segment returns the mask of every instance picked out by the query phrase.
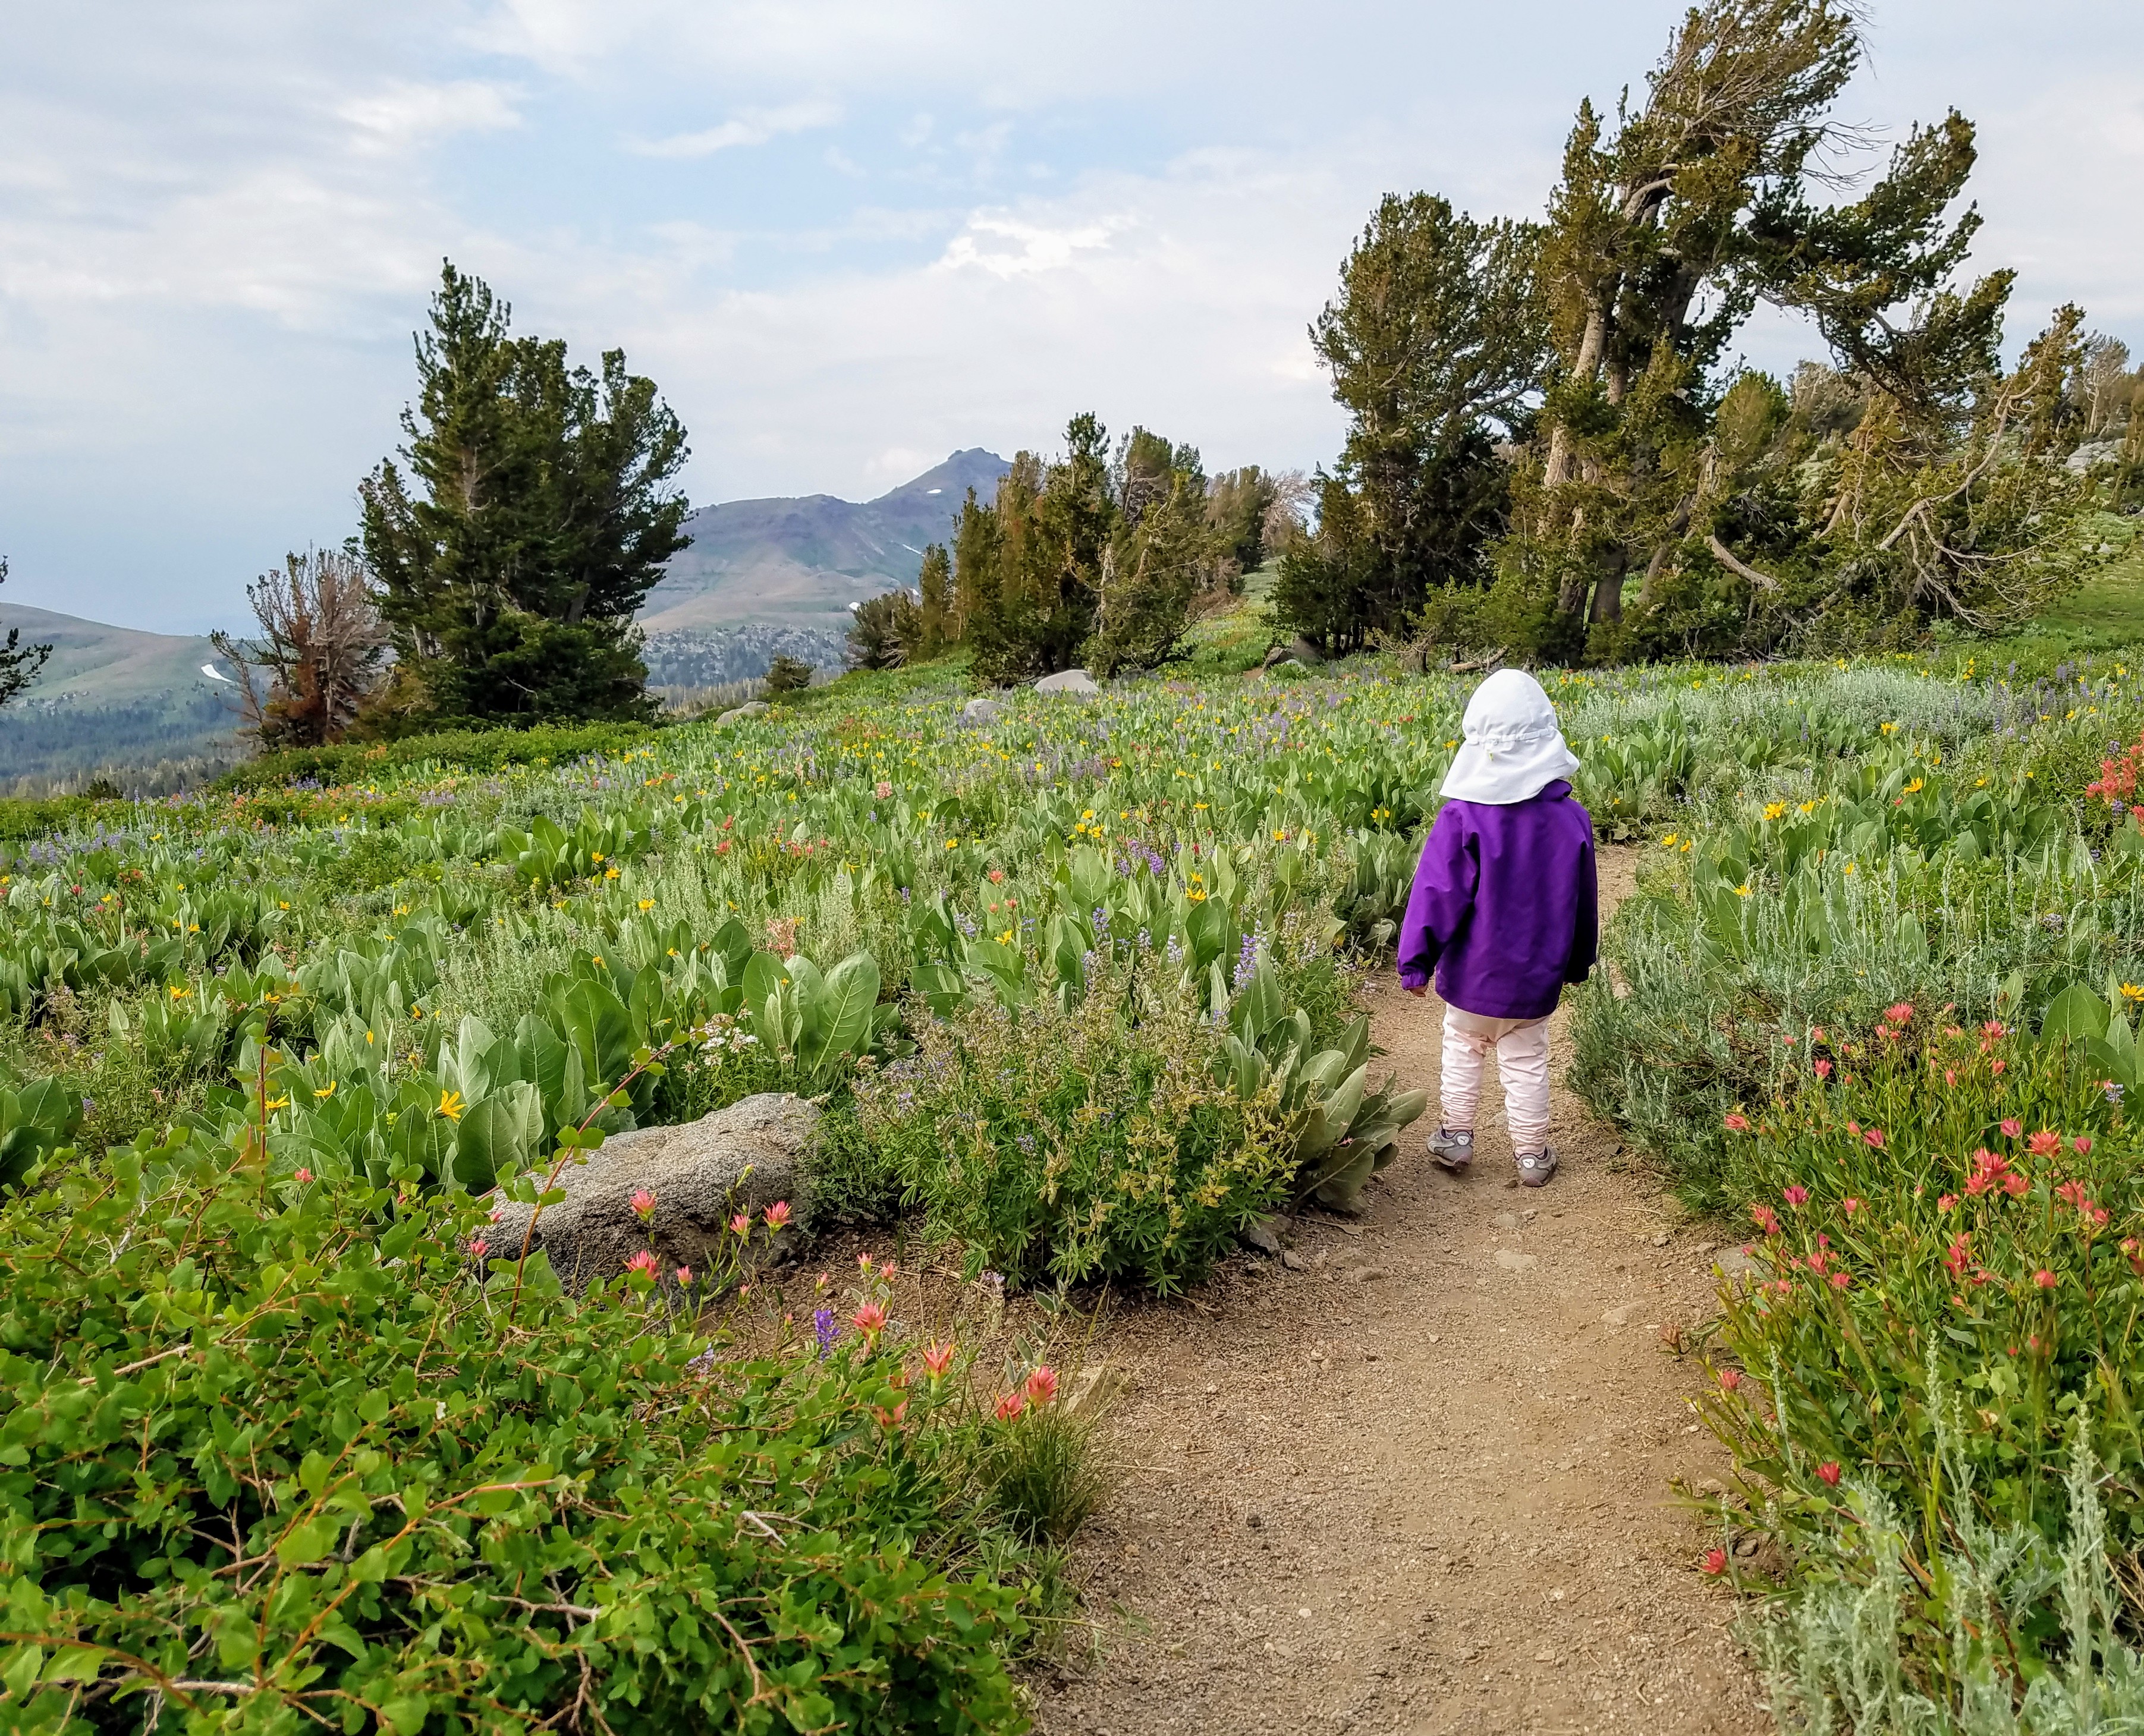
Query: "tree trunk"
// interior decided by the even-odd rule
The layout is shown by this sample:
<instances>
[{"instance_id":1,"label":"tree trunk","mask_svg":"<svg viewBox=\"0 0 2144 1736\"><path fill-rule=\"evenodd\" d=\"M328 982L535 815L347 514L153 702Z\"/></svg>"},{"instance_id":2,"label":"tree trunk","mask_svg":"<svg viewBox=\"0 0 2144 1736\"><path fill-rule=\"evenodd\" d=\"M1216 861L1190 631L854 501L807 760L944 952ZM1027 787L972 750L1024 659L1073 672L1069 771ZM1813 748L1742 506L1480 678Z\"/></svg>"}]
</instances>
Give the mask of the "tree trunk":
<instances>
[{"instance_id":1,"label":"tree trunk","mask_svg":"<svg viewBox=\"0 0 2144 1736\"><path fill-rule=\"evenodd\" d=\"M1619 550L1595 583L1590 616L1594 622L1619 622L1622 613L1621 597L1630 563L1627 551Z\"/></svg>"},{"instance_id":2,"label":"tree trunk","mask_svg":"<svg viewBox=\"0 0 2144 1736\"><path fill-rule=\"evenodd\" d=\"M1605 300L1596 298L1589 312L1578 355L1572 365L1573 377L1590 380L1597 374L1606 345L1607 308ZM1544 478L1544 486L1553 489L1571 481L1574 465L1574 453L1566 428L1560 422L1553 426Z\"/></svg>"}]
</instances>

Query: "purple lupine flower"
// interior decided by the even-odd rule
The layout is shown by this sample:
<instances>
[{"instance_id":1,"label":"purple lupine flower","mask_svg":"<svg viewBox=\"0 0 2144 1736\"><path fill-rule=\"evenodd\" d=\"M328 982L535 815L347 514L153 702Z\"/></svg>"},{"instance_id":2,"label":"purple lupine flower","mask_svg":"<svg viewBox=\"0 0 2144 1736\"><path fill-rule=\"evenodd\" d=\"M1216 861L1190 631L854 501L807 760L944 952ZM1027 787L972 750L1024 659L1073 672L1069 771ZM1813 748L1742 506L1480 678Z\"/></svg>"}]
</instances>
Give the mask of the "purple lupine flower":
<instances>
[{"instance_id":1,"label":"purple lupine flower","mask_svg":"<svg viewBox=\"0 0 2144 1736\"><path fill-rule=\"evenodd\" d=\"M839 1335L840 1330L831 1307L821 1307L816 1310L813 1317L814 1331L817 1343L819 1357L822 1359L827 1355Z\"/></svg>"}]
</instances>

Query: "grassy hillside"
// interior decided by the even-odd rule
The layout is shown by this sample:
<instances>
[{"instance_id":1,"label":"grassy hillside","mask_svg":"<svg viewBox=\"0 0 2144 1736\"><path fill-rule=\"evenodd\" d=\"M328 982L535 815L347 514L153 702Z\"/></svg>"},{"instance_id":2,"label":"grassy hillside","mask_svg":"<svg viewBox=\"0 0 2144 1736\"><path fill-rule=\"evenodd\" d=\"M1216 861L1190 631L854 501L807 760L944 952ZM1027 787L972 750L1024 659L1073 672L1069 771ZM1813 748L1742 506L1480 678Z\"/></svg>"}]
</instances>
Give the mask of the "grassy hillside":
<instances>
[{"instance_id":1,"label":"grassy hillside","mask_svg":"<svg viewBox=\"0 0 2144 1736\"><path fill-rule=\"evenodd\" d=\"M215 654L206 638L151 633L100 623L26 606L0 603L0 634L17 627L27 642L52 643L54 655L28 696L0 716L0 789L30 793L49 780L63 779L107 767L137 767L172 761L227 760L232 756L235 721L226 697L233 690L203 672Z\"/></svg>"}]
</instances>

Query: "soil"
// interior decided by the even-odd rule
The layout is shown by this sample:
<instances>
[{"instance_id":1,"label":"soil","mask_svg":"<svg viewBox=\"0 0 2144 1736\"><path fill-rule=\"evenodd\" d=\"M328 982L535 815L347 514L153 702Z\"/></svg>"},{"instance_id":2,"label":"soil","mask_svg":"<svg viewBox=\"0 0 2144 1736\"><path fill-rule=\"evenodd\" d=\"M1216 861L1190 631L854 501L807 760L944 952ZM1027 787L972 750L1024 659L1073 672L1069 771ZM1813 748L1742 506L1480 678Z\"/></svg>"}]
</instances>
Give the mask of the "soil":
<instances>
[{"instance_id":1,"label":"soil","mask_svg":"<svg viewBox=\"0 0 2144 1736\"><path fill-rule=\"evenodd\" d=\"M1769 1729L1748 1662L1726 1630L1735 1605L1696 1565L1717 1535L1670 1486L1717 1485L1726 1463L1690 1406L1705 1371L1670 1347L1716 1312L1710 1231L1618 1158L1618 1141L1558 1084L1551 1138L1562 1168L1545 1189L1518 1188L1494 1083L1485 1092L1474 1174L1455 1180L1428 1162L1421 1138L1435 1123L1442 1004L1407 996L1387 977L1367 993L1374 1040L1404 1085L1429 1088L1432 1105L1355 1221L1308 1213L1279 1226L1284 1257L1235 1259L1189 1297L1120 1309L1089 1349L1121 1384L1113 1414L1121 1481L1077 1546L1094 1642L1032 1679L1044 1736L1299 1732L1759 1732ZM1630 890L1633 852L1602 851L1603 905ZM1553 1027L1556 1077L1569 1065L1566 1014Z\"/></svg>"}]
</instances>

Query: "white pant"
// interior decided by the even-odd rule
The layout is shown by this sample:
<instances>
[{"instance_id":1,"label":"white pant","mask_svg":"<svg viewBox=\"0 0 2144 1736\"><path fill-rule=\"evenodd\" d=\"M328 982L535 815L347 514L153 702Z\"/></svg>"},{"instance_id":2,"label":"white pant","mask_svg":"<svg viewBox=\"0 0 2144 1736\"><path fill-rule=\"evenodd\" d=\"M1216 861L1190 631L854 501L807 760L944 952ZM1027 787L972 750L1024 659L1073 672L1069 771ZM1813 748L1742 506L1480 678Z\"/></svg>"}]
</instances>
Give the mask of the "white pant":
<instances>
[{"instance_id":1,"label":"white pant","mask_svg":"<svg viewBox=\"0 0 2144 1736\"><path fill-rule=\"evenodd\" d=\"M1481 1089L1482 1059L1493 1044L1506 1099L1507 1128L1516 1155L1537 1153L1546 1148L1550 1123L1549 1020L1545 1017L1531 1020L1491 1018L1447 1006L1442 1040L1442 1123L1447 1131L1471 1131L1474 1128Z\"/></svg>"}]
</instances>

